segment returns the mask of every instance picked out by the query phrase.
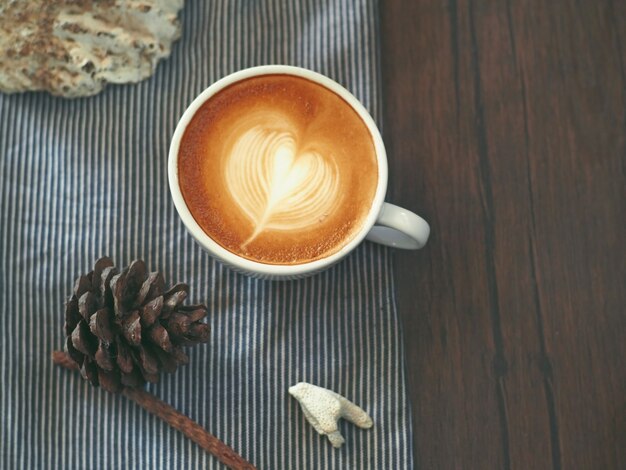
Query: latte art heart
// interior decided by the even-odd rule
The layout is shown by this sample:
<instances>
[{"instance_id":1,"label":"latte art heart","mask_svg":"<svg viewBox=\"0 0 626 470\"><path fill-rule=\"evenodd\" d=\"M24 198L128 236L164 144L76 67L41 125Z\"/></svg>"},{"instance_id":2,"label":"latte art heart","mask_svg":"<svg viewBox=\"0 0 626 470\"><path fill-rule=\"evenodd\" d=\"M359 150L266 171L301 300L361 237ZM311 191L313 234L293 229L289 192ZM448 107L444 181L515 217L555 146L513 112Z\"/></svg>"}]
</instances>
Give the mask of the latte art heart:
<instances>
[{"instance_id":1,"label":"latte art heart","mask_svg":"<svg viewBox=\"0 0 626 470\"><path fill-rule=\"evenodd\" d=\"M225 175L226 185L233 198L253 224L254 230L242 246L246 246L265 230L293 231L305 229L321 222L332 212L339 200L339 172L334 164L315 151L306 151L299 154L296 140L290 132L272 131L257 126L243 133L233 147L227 159Z\"/></svg>"},{"instance_id":2,"label":"latte art heart","mask_svg":"<svg viewBox=\"0 0 626 470\"><path fill-rule=\"evenodd\" d=\"M223 88L201 105L189 123L181 139L178 154L178 179L185 202L194 219L210 239L236 256L264 264L277 265L296 265L320 260L339 251L360 234L369 214L378 186L378 169L376 149L368 126L350 104L328 88L301 77L284 74L270 74L244 79Z\"/></svg>"}]
</instances>

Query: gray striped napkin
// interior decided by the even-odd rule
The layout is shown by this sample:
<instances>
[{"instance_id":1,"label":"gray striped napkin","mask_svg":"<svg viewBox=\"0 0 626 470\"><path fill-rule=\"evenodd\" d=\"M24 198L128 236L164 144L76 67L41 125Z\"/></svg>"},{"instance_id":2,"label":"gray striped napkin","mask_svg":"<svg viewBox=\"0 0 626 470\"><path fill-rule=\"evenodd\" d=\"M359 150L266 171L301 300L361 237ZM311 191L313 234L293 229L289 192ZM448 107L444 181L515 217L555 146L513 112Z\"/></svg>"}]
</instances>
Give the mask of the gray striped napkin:
<instances>
[{"instance_id":1,"label":"gray striped napkin","mask_svg":"<svg viewBox=\"0 0 626 470\"><path fill-rule=\"evenodd\" d=\"M111 86L95 98L62 100L42 94L0 95L1 268L0 281L0 467L4 469L221 468L221 464L180 435L127 400L88 385L77 374L53 368L49 353L62 345L63 304L77 273L87 272L96 258L107 253L121 266L140 256L151 269L163 271L168 281L190 281L192 301L208 301L212 331L211 344L192 349L190 365L150 386L151 391L207 428L262 469L412 469L410 414L405 389L401 333L395 308L389 250L366 243L335 268L313 278L283 283L254 280L227 270L209 258L186 233L170 200L166 172L167 147L178 118L197 93L225 74L257 64L282 63L303 66L328 75L349 88L380 122L377 0L308 0L244 1L188 1L182 14L183 36L154 77L137 85ZM363 431L345 422L340 427L348 443L338 451L307 424L297 402L287 394L288 387L301 380L332 389L361 405L374 417L374 429Z\"/></svg>"}]
</instances>

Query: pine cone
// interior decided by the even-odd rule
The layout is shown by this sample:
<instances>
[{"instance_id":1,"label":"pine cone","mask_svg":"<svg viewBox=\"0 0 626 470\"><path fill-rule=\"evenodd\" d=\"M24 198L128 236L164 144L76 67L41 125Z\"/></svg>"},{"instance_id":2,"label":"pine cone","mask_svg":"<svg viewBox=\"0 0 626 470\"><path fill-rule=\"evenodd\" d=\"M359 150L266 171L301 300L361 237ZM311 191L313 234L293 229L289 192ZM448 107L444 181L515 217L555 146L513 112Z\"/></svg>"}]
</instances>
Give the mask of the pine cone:
<instances>
[{"instance_id":1,"label":"pine cone","mask_svg":"<svg viewBox=\"0 0 626 470\"><path fill-rule=\"evenodd\" d=\"M199 321L207 315L207 307L203 305L181 305L189 293L188 284L177 284L164 292L164 278L159 272L147 273L145 263L141 260L135 260L119 274L110 258L104 257L95 262L93 271L76 279L72 297L67 301L65 317L66 349L69 355L79 366L82 376L94 385L99 385L110 391L119 391L122 386L139 387L147 382L158 382L160 369L171 372L175 371L178 365L188 363L188 357L181 347L208 341L210 330L207 324Z\"/></svg>"}]
</instances>

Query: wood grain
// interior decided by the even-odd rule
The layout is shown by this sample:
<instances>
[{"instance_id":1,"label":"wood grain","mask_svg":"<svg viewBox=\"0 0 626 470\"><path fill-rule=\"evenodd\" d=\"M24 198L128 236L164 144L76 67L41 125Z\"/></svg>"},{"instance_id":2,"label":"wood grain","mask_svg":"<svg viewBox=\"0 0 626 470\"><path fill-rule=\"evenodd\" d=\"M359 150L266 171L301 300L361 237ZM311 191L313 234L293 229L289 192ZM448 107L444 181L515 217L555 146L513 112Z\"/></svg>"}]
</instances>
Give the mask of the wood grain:
<instances>
[{"instance_id":1,"label":"wood grain","mask_svg":"<svg viewBox=\"0 0 626 470\"><path fill-rule=\"evenodd\" d=\"M398 307L403 317L410 393L413 405L417 468L607 469L626 468L626 172L626 2L565 0L546 1L388 0L381 4L381 24L385 113L384 132L391 168L389 200L422 214L432 225L431 241L421 252L403 253L395 258Z\"/></svg>"}]
</instances>

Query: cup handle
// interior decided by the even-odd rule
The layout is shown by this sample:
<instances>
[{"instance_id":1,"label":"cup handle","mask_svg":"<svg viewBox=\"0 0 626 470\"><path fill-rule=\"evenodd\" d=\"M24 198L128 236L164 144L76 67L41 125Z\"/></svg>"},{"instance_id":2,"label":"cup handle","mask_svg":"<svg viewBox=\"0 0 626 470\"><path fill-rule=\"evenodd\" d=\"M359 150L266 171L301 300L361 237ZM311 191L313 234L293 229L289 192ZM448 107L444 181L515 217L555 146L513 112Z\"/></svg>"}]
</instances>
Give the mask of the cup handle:
<instances>
[{"instance_id":1,"label":"cup handle","mask_svg":"<svg viewBox=\"0 0 626 470\"><path fill-rule=\"evenodd\" d=\"M375 224L367 235L366 239L374 242L393 247L412 250L422 248L427 242L430 232L429 224L423 219L412 212L398 206L388 203L384 203Z\"/></svg>"}]
</instances>

